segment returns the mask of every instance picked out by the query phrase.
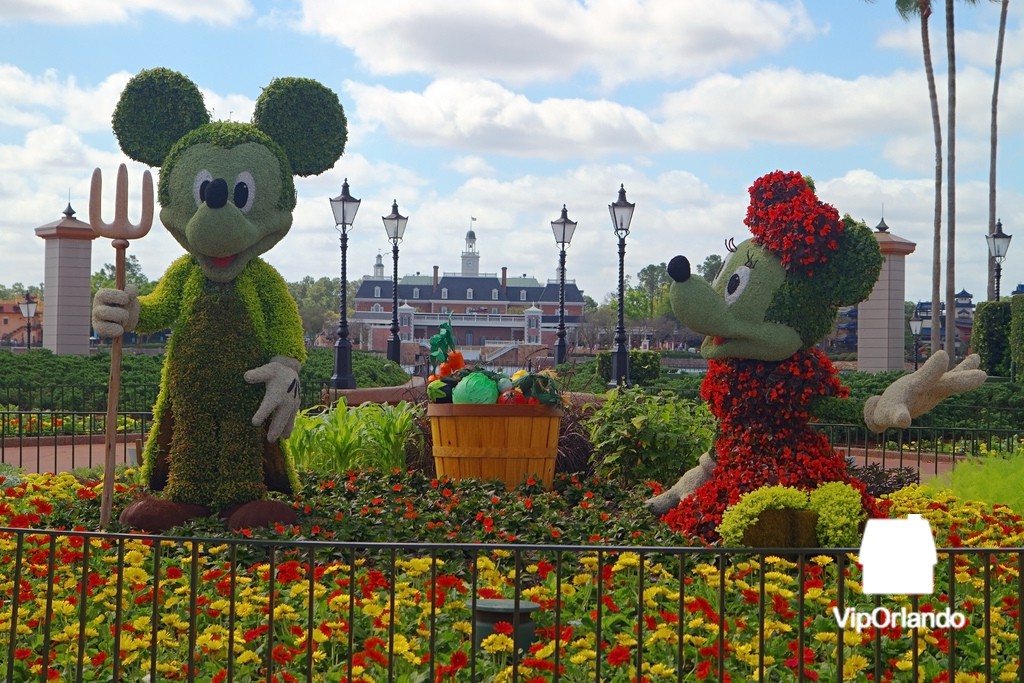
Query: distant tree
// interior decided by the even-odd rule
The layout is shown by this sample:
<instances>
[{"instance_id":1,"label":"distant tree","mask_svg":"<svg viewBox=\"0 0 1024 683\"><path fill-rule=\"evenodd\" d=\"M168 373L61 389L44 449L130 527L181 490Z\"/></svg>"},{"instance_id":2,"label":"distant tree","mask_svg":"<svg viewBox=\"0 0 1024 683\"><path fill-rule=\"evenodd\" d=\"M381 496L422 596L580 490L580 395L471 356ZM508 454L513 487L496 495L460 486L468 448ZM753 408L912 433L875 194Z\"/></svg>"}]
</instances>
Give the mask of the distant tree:
<instances>
[{"instance_id":1,"label":"distant tree","mask_svg":"<svg viewBox=\"0 0 1024 683\"><path fill-rule=\"evenodd\" d=\"M325 327L326 320L330 320L336 324L340 314L340 278L333 278L322 277L315 280L311 276L307 276L300 281L287 283L288 289L298 306L305 334L310 337L316 337ZM351 313L354 298L350 289L348 295L349 313Z\"/></svg>"},{"instance_id":2,"label":"distant tree","mask_svg":"<svg viewBox=\"0 0 1024 683\"><path fill-rule=\"evenodd\" d=\"M140 294L148 294L156 287L157 281L151 281L142 271L140 263L134 254L126 255L125 270L125 278L126 284L132 284L136 286ZM90 277L91 295L95 296L97 290L101 288L113 288L115 284L115 265L107 263Z\"/></svg>"},{"instance_id":3,"label":"distant tree","mask_svg":"<svg viewBox=\"0 0 1024 683\"><path fill-rule=\"evenodd\" d=\"M703 278L709 282L713 282L718 273L721 269L723 265L723 260L721 256L717 254L713 254L706 257L703 263L696 266L696 270Z\"/></svg>"},{"instance_id":4,"label":"distant tree","mask_svg":"<svg viewBox=\"0 0 1024 683\"><path fill-rule=\"evenodd\" d=\"M663 262L659 264L649 264L638 272L638 289L645 293L647 300L647 317L653 319L656 313L657 303L664 297L671 279L667 272L667 264Z\"/></svg>"},{"instance_id":5,"label":"distant tree","mask_svg":"<svg viewBox=\"0 0 1024 683\"><path fill-rule=\"evenodd\" d=\"M43 298L44 289L43 284L26 286L20 282L15 282L9 287L0 284L0 300L15 300L20 301L24 300L25 293L27 292L35 299Z\"/></svg>"}]
</instances>

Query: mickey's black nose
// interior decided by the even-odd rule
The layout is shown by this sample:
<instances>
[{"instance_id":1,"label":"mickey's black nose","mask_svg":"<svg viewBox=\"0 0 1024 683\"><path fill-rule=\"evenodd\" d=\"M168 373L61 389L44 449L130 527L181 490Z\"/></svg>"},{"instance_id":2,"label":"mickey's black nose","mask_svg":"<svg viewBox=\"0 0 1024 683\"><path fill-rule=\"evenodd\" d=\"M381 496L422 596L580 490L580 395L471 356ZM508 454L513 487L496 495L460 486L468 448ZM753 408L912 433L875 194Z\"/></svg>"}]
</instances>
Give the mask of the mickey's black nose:
<instances>
[{"instance_id":1,"label":"mickey's black nose","mask_svg":"<svg viewBox=\"0 0 1024 683\"><path fill-rule=\"evenodd\" d=\"M226 181L220 177L210 182L205 191L205 195L203 199L210 209L218 209L224 207L227 201L228 193Z\"/></svg>"},{"instance_id":2,"label":"mickey's black nose","mask_svg":"<svg viewBox=\"0 0 1024 683\"><path fill-rule=\"evenodd\" d=\"M685 282L691 277L691 271L689 261L683 255L677 255L671 259L667 267L667 271L671 278L676 282Z\"/></svg>"}]
</instances>

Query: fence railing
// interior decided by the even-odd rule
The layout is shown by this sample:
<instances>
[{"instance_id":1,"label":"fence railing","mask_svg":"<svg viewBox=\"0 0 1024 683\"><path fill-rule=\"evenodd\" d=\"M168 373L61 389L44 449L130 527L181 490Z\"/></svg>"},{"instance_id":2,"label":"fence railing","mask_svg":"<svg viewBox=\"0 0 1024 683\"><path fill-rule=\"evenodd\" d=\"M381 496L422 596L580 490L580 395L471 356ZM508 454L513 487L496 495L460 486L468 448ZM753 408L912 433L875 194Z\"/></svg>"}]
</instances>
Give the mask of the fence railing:
<instances>
[{"instance_id":1,"label":"fence railing","mask_svg":"<svg viewBox=\"0 0 1024 683\"><path fill-rule=\"evenodd\" d=\"M91 411L104 412L107 405L108 387L104 385L87 385L83 384L67 385L57 384L42 386L0 384L0 409L32 411L83 412ZM118 406L120 410L130 412L150 411L155 402L160 387L154 385L135 385L127 384L120 387ZM318 405L322 401L321 392L328 379L320 381L303 383L300 387L300 400L303 408Z\"/></svg>"},{"instance_id":2,"label":"fence railing","mask_svg":"<svg viewBox=\"0 0 1024 683\"><path fill-rule=\"evenodd\" d=\"M857 465L876 464L885 469L909 467L918 471L923 478L949 471L954 464L972 456L981 456L994 451L1010 454L1024 453L1024 430L969 428L911 427L905 430L891 430L881 435L873 434L862 425L819 424L815 425L827 434L832 444ZM59 472L102 465L104 458L103 440L105 412L41 410L10 410L0 405L0 461L33 472ZM133 455L137 450L137 442L144 441L152 420L152 413L147 408L141 411L123 410L119 413L118 464L134 464Z\"/></svg>"},{"instance_id":3,"label":"fence railing","mask_svg":"<svg viewBox=\"0 0 1024 683\"><path fill-rule=\"evenodd\" d=\"M10 681L159 680L196 681L559 681L824 680L1023 680L1024 670L1018 668L1024 637L1019 602L1024 595L1023 548L940 548L932 595L882 597L862 594L863 572L851 550L744 549L661 547L289 542L238 538L206 539L0 528L0 678Z\"/></svg>"}]
</instances>

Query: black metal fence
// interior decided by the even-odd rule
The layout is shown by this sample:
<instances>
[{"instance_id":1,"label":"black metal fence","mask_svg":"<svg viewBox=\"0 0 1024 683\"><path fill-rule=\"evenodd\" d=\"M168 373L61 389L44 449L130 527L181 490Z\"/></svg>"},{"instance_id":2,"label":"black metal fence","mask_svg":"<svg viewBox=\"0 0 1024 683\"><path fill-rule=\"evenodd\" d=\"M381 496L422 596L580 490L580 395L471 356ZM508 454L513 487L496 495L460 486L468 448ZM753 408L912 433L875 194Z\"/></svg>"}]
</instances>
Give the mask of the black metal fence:
<instances>
[{"instance_id":1,"label":"black metal fence","mask_svg":"<svg viewBox=\"0 0 1024 683\"><path fill-rule=\"evenodd\" d=\"M246 539L203 539L0 528L0 677L9 681L438 681L802 681L885 680L969 681L1024 680L1024 633L1019 608L1024 591L1023 548L941 548L930 596L870 596L860 590L863 573L851 550L775 550L644 547L286 542Z\"/></svg>"},{"instance_id":2,"label":"black metal fence","mask_svg":"<svg viewBox=\"0 0 1024 683\"><path fill-rule=\"evenodd\" d=\"M891 430L881 435L873 434L863 425L818 424L834 446L844 452L850 461L859 465L875 464L885 469L910 467L926 478L947 471L956 463L972 456L983 456L990 453L1024 454L1024 430L973 428L912 427L904 430ZM0 405L0 461L31 472L57 472L100 466L104 459L105 411L26 410ZM135 464L138 442L143 441L151 423L152 415L148 407L142 410L123 409L118 413L118 464Z\"/></svg>"}]
</instances>

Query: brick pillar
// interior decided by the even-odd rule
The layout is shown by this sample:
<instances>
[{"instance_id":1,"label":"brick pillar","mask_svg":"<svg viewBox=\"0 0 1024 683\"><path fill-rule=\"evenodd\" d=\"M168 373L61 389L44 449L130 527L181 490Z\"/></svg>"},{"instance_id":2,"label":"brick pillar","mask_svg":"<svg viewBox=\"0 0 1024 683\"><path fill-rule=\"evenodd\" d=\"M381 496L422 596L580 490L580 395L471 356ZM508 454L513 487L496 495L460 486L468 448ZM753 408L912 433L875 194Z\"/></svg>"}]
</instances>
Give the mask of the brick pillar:
<instances>
[{"instance_id":1,"label":"brick pillar","mask_svg":"<svg viewBox=\"0 0 1024 683\"><path fill-rule=\"evenodd\" d=\"M905 363L905 257L915 251L916 243L891 234L883 218L874 233L884 259L880 275L869 297L858 305L857 341L858 359L858 370L870 372L904 369Z\"/></svg>"},{"instance_id":2,"label":"brick pillar","mask_svg":"<svg viewBox=\"0 0 1024 683\"><path fill-rule=\"evenodd\" d=\"M90 225L74 218L74 211L69 202L62 219L36 228L34 233L45 241L45 272L44 276L46 312L43 324L43 347L57 354L88 354L90 350L91 312L90 288L91 266L91 241L97 237Z\"/></svg>"}]
</instances>

